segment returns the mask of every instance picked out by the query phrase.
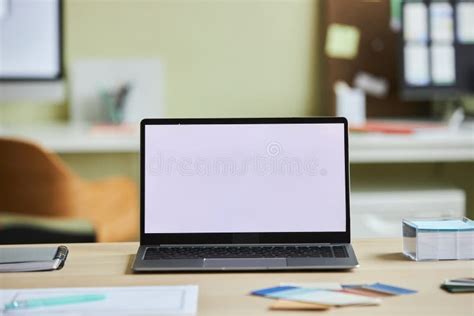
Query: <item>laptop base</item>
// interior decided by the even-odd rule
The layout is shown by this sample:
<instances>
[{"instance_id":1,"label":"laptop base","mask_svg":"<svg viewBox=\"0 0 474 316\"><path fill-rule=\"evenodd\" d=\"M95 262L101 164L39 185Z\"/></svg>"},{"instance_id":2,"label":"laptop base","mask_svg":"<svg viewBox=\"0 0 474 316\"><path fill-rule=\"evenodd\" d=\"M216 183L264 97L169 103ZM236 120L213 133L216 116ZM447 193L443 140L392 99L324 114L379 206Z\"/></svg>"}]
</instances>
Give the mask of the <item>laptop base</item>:
<instances>
[{"instance_id":1,"label":"laptop base","mask_svg":"<svg viewBox=\"0 0 474 316\"><path fill-rule=\"evenodd\" d=\"M314 270L349 270L359 266L352 246L344 243L348 256L344 258L324 258L298 257L276 258L201 258L179 259L170 259L144 260L146 250L156 246L141 245L139 249L133 265L133 272L197 272L248 271L269 271Z\"/></svg>"}]
</instances>

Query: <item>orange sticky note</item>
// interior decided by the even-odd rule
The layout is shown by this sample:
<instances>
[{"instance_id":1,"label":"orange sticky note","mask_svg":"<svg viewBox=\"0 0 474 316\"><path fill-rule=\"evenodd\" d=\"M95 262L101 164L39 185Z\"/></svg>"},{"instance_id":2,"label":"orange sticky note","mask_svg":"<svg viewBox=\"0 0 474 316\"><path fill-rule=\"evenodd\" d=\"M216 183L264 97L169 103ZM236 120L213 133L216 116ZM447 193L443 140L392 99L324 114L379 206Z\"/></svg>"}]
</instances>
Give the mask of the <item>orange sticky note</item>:
<instances>
[{"instance_id":1,"label":"orange sticky note","mask_svg":"<svg viewBox=\"0 0 474 316\"><path fill-rule=\"evenodd\" d=\"M270 306L271 311L272 310L326 310L330 308L330 306L326 305L319 304L313 303L308 303L292 301L282 300L278 300Z\"/></svg>"}]
</instances>

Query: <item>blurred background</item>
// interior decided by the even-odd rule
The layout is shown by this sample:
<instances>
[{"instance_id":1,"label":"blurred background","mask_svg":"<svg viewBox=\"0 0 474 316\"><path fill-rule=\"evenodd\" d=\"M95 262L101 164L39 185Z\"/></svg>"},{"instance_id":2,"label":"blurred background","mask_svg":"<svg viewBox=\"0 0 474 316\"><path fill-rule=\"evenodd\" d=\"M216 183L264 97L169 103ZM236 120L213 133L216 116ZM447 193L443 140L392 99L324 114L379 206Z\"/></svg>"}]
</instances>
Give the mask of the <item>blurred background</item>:
<instances>
[{"instance_id":1,"label":"blurred background","mask_svg":"<svg viewBox=\"0 0 474 316\"><path fill-rule=\"evenodd\" d=\"M347 117L351 126L350 145L352 193L352 230L354 238L400 236L402 217L474 216L474 1L459 0L350 0L0 0L0 243L108 241L138 240L139 144L138 122L144 117L270 117L338 115Z\"/></svg>"}]
</instances>

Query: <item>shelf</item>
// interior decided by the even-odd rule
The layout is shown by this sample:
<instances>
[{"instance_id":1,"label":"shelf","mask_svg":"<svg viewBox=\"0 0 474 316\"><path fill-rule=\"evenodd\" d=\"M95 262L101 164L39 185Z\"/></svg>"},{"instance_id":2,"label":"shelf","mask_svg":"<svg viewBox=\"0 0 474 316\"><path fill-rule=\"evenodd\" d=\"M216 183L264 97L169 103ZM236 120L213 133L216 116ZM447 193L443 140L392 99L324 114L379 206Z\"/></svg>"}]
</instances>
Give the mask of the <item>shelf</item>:
<instances>
[{"instance_id":1,"label":"shelf","mask_svg":"<svg viewBox=\"0 0 474 316\"><path fill-rule=\"evenodd\" d=\"M455 133L451 133L447 131L437 131L423 132L407 135L371 134L350 134L350 163L391 163L414 162L445 162L474 161L474 129L465 129ZM137 153L139 149L139 127L116 131L112 130L100 131L85 125L65 125L31 126L0 126L0 136L15 137L22 137L37 142L48 150L61 153Z\"/></svg>"},{"instance_id":2,"label":"shelf","mask_svg":"<svg viewBox=\"0 0 474 316\"><path fill-rule=\"evenodd\" d=\"M474 161L474 130L470 129L465 129L457 132L441 131L422 132L406 135L374 134L351 134L349 143L350 145L350 159L351 163L375 163L398 162L441 162Z\"/></svg>"},{"instance_id":3,"label":"shelf","mask_svg":"<svg viewBox=\"0 0 474 316\"><path fill-rule=\"evenodd\" d=\"M63 154L76 153L131 153L139 151L139 126L125 130L111 131L113 130L99 131L95 131L91 127L86 125L59 124L55 125L22 127L0 126L0 136L7 137L19 137L36 142L48 150Z\"/></svg>"}]
</instances>

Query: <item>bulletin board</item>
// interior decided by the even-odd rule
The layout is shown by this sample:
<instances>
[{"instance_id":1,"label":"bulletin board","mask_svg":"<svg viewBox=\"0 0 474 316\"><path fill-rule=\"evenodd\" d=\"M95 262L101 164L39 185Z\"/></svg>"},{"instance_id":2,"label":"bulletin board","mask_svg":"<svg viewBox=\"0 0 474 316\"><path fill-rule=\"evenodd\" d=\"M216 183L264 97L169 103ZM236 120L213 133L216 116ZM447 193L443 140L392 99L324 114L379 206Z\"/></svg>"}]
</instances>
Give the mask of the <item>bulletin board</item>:
<instances>
[{"instance_id":1,"label":"bulletin board","mask_svg":"<svg viewBox=\"0 0 474 316\"><path fill-rule=\"evenodd\" d=\"M337 24L355 27L359 34L357 49L356 53L349 58L334 58L327 55L325 45L321 45L322 67L322 103L324 107L324 115L336 115L334 83L341 80L351 85L357 72L362 71L387 80L389 87L388 94L382 98L368 95L366 99L366 112L368 118L381 117L427 117L430 112L430 102L414 102L402 101L399 94L398 47L398 33L390 28L390 0L385 0L324 0L321 4L321 23L320 27L322 43L326 43L327 31L330 25Z\"/></svg>"}]
</instances>

